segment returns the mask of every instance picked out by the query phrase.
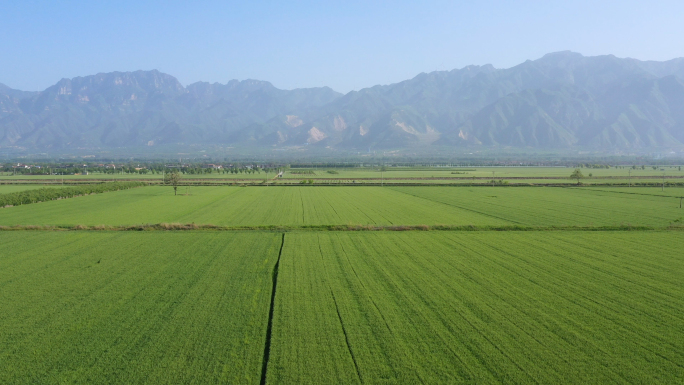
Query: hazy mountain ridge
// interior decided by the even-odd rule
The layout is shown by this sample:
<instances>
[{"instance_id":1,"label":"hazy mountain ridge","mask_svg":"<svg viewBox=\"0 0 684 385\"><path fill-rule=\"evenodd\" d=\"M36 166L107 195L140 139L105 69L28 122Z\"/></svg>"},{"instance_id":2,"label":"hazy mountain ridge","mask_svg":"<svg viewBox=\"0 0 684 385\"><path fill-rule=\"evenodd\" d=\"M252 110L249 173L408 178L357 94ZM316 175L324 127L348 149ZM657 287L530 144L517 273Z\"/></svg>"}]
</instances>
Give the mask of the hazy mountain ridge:
<instances>
[{"instance_id":1,"label":"hazy mountain ridge","mask_svg":"<svg viewBox=\"0 0 684 385\"><path fill-rule=\"evenodd\" d=\"M572 52L561 52L547 55L537 61L528 61L510 69L497 70L474 67L443 73L422 74L411 80L386 88L384 93L367 102L370 106L391 99L397 87L404 93L406 89L415 86L418 97L398 99L372 122L347 121L348 125L360 127L365 124L371 127L365 144L369 146L390 147L398 145L397 140L386 142L388 138L398 139L399 143L410 144L424 141L429 132L438 132L436 144L469 146L473 145L556 148L573 146L611 148L682 146L684 129L682 78L677 76L684 70L684 60L677 59L663 63L621 59L612 56L586 57ZM348 104L336 110L349 115L358 109ZM335 142L327 145L361 145L350 140ZM401 120L386 118L399 110L405 115ZM426 79L439 78L442 87L435 87ZM464 71L472 72L472 76L454 77ZM327 121L316 122L320 126L331 125L329 116ZM344 103L344 97L333 103Z\"/></svg>"},{"instance_id":2,"label":"hazy mountain ridge","mask_svg":"<svg viewBox=\"0 0 684 385\"><path fill-rule=\"evenodd\" d=\"M7 114L0 116L1 145L14 145L61 148L66 147L109 147L151 145L166 143L225 143L236 129L263 122L290 110L324 104L341 95L327 88L284 91L273 87L270 83L252 80L232 81L225 85L204 83L196 83L184 88L174 77L155 71L116 72L63 80L41 92L26 96L13 104L18 108L6 108Z\"/></svg>"},{"instance_id":3,"label":"hazy mountain ridge","mask_svg":"<svg viewBox=\"0 0 684 385\"><path fill-rule=\"evenodd\" d=\"M571 52L558 52L506 69L496 69L490 65L426 73L396 84L371 87L342 95L326 87L281 91L268 82L253 80L231 81L226 84L198 82L184 87L172 76L155 71L116 72L63 80L41 92L22 92L0 85L0 146L17 146L47 148L149 146L168 143L258 146L328 146L338 148L393 148L430 145L559 148L573 147L618 148L684 147L684 58L664 62L642 61L605 56L587 57Z\"/></svg>"}]
</instances>

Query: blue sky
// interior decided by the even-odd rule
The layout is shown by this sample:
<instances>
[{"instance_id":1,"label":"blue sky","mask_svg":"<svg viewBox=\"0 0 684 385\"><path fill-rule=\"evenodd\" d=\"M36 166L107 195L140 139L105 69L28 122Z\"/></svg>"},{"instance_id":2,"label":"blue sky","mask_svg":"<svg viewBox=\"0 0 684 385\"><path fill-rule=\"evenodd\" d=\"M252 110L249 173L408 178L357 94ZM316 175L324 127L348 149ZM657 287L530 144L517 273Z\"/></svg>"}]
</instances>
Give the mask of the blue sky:
<instances>
[{"instance_id":1,"label":"blue sky","mask_svg":"<svg viewBox=\"0 0 684 385\"><path fill-rule=\"evenodd\" d=\"M0 83L22 90L42 90L61 79L104 72L157 69L175 76L185 85L198 81L225 82L232 79L255 79L271 81L276 87L287 89L327 85L341 92L408 79L422 72L460 68L467 65L492 63L496 68L506 68L551 52L569 49L587 55L611 54L645 60L664 60L684 56L684 1L583 1L354 1L155 1L56 1L0 1Z\"/></svg>"}]
</instances>

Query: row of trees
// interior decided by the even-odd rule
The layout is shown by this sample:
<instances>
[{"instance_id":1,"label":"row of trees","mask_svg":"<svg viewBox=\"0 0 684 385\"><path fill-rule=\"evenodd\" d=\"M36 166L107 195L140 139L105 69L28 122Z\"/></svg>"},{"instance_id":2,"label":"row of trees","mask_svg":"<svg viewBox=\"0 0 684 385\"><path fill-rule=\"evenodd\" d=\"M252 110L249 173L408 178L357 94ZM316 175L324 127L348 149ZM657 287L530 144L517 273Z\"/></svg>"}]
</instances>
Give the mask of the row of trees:
<instances>
[{"instance_id":1,"label":"row of trees","mask_svg":"<svg viewBox=\"0 0 684 385\"><path fill-rule=\"evenodd\" d=\"M191 167L182 167L178 169L185 174L210 174L214 173L225 174L254 174L256 173L261 174L262 171L268 173L273 173L276 169L266 168L244 167L229 167L218 169L211 168Z\"/></svg>"},{"instance_id":2,"label":"row of trees","mask_svg":"<svg viewBox=\"0 0 684 385\"><path fill-rule=\"evenodd\" d=\"M590 164L586 163L584 164L580 164L576 167L581 168L601 169L610 169L611 167L610 165L604 164Z\"/></svg>"},{"instance_id":3,"label":"row of trees","mask_svg":"<svg viewBox=\"0 0 684 385\"><path fill-rule=\"evenodd\" d=\"M110 183L91 184L59 188L43 188L32 190L28 190L4 194L0 194L0 207L21 205L60 199L69 198L77 196L134 188L135 187L145 186L147 184L140 182L108 182Z\"/></svg>"},{"instance_id":4,"label":"row of trees","mask_svg":"<svg viewBox=\"0 0 684 385\"><path fill-rule=\"evenodd\" d=\"M654 170L656 170L659 168L663 168L667 167L671 169L674 168L678 169L678 171L681 171L682 170L682 166L652 166L650 167ZM647 169L645 165L638 166L634 165L632 166L627 166L627 167L632 169L635 170L639 169L643 170ZM619 166L620 168L624 168L625 166Z\"/></svg>"},{"instance_id":5,"label":"row of trees","mask_svg":"<svg viewBox=\"0 0 684 385\"><path fill-rule=\"evenodd\" d=\"M642 170L646 170L647 165L636 166L638 165L626 166L612 166L604 164L579 164L576 168L602 169L609 169L612 167L619 169L624 169L625 167L630 168L634 170L640 169ZM681 166L661 166L654 165L650 166L655 171L659 168L663 168L668 167L671 169L676 167L680 172L682 168Z\"/></svg>"}]
</instances>

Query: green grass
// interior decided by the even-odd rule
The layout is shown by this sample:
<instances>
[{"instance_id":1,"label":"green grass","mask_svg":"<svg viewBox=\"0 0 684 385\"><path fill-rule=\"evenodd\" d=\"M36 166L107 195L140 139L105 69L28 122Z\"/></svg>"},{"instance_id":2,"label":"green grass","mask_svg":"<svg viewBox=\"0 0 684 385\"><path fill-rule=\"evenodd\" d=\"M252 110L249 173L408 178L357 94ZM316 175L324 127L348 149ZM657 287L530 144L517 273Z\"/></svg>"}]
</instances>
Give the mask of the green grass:
<instances>
[{"instance_id":1,"label":"green grass","mask_svg":"<svg viewBox=\"0 0 684 385\"><path fill-rule=\"evenodd\" d=\"M281 236L271 233L244 234L157 232L153 233L9 232L0 234L0 384L69 383L259 383L272 287L271 274L279 252Z\"/></svg>"},{"instance_id":2,"label":"green grass","mask_svg":"<svg viewBox=\"0 0 684 385\"><path fill-rule=\"evenodd\" d=\"M287 234L279 269L271 357L268 369L268 383L681 383L684 379L684 288L680 278L684 274L683 239L678 233L510 233L301 233Z\"/></svg>"}]
</instances>

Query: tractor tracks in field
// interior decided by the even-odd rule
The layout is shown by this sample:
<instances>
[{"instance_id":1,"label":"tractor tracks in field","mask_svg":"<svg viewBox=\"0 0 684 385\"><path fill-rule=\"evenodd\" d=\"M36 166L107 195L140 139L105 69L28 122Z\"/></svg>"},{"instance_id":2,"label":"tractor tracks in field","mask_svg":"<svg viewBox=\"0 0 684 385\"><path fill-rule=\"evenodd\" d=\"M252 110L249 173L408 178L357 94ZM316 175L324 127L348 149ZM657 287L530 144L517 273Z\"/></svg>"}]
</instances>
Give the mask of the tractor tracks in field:
<instances>
[{"instance_id":1,"label":"tractor tracks in field","mask_svg":"<svg viewBox=\"0 0 684 385\"><path fill-rule=\"evenodd\" d=\"M327 279L326 280L330 293L332 299L335 306L336 313L345 339L345 343L350 356L353 362L357 376L360 382L360 383L364 383L357 361L350 343L346 328L343 321L342 317L340 313L338 304L332 288ZM324 254L321 245L320 238L318 237L319 254L324 261Z\"/></svg>"},{"instance_id":2,"label":"tractor tracks in field","mask_svg":"<svg viewBox=\"0 0 684 385\"><path fill-rule=\"evenodd\" d=\"M598 188L592 187L585 189L580 188L576 187L568 188L577 191L587 192L591 193L592 192L597 192L606 193L606 196L610 196L610 194L622 194L631 195L652 197L661 198L665 198L680 199L680 196L649 193L625 191L607 190L604 188Z\"/></svg>"},{"instance_id":3,"label":"tractor tracks in field","mask_svg":"<svg viewBox=\"0 0 684 385\"><path fill-rule=\"evenodd\" d=\"M346 329L342 318L339 309L335 296L331 288L330 292L335 306L336 311L341 327L343 333L345 338L345 342L351 358L354 364L356 372L360 382L363 383L363 378L361 375L357 361L353 351L351 347Z\"/></svg>"},{"instance_id":4,"label":"tractor tracks in field","mask_svg":"<svg viewBox=\"0 0 684 385\"><path fill-rule=\"evenodd\" d=\"M447 206L454 207L462 210L471 212L488 217L494 218L500 220L518 225L522 225L522 222L515 221L484 212L465 207L451 203L443 202L444 201L435 200L425 197L413 194L400 190L393 189L394 191L420 199L433 203L441 204Z\"/></svg>"},{"instance_id":5,"label":"tractor tracks in field","mask_svg":"<svg viewBox=\"0 0 684 385\"><path fill-rule=\"evenodd\" d=\"M274 312L277 283L279 269L279 265L284 245L285 237L285 233L282 233L281 243L277 259L272 272L272 287L271 296L268 319L265 343L264 344L264 350L262 362L262 368L260 384L265 385L267 378L268 365L270 357L270 353L272 334Z\"/></svg>"}]
</instances>

